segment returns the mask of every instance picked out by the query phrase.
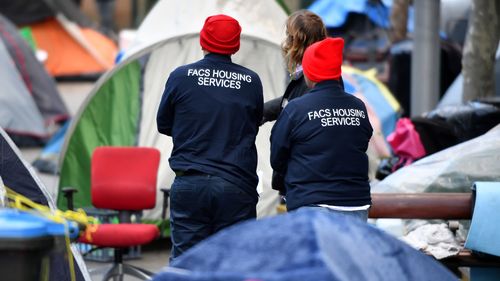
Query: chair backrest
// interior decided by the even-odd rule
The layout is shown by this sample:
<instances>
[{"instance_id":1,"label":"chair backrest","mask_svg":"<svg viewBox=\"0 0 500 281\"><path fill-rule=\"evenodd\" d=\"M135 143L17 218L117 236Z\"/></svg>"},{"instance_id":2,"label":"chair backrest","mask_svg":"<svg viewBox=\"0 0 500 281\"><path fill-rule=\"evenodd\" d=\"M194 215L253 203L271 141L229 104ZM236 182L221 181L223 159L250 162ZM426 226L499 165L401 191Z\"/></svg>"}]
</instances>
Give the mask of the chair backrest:
<instances>
[{"instance_id":1,"label":"chair backrest","mask_svg":"<svg viewBox=\"0 0 500 281\"><path fill-rule=\"evenodd\" d=\"M103 146L95 149L92 156L91 165L91 196L93 207L116 210L135 210L150 209L155 206L157 177L160 158L160 152L156 148L142 147L119 147Z\"/></svg>"}]
</instances>

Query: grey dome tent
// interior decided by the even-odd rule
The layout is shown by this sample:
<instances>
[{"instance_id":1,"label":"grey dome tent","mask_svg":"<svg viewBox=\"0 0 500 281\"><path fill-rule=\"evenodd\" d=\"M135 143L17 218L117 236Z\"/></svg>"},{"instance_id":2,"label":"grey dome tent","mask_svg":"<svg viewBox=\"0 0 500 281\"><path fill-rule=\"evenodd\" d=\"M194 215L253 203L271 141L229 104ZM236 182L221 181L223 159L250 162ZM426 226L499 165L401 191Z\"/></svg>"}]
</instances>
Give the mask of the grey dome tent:
<instances>
[{"instance_id":1,"label":"grey dome tent","mask_svg":"<svg viewBox=\"0 0 500 281\"><path fill-rule=\"evenodd\" d=\"M36 58L33 52L26 42L18 33L16 27L0 14L0 70L2 74L3 88L0 94L0 100L2 100L0 127L4 128L11 136L18 146L33 145L41 145L51 134L50 128L69 118L68 111L56 87L55 81L49 75L43 66Z\"/></svg>"}]
</instances>

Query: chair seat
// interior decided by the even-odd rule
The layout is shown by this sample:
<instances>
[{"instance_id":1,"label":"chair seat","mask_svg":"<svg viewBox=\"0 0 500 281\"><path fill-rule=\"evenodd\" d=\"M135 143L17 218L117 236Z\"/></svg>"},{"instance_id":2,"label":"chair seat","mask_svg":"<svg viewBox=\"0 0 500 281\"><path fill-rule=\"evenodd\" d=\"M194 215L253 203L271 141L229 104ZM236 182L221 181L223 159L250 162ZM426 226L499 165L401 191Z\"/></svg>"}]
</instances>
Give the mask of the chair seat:
<instances>
[{"instance_id":1,"label":"chair seat","mask_svg":"<svg viewBox=\"0 0 500 281\"><path fill-rule=\"evenodd\" d=\"M99 224L87 228L85 232L78 238L79 242L93 245L101 247L106 247L123 248L138 245L142 245L147 244L159 236L159 230L156 225L148 224Z\"/></svg>"}]
</instances>

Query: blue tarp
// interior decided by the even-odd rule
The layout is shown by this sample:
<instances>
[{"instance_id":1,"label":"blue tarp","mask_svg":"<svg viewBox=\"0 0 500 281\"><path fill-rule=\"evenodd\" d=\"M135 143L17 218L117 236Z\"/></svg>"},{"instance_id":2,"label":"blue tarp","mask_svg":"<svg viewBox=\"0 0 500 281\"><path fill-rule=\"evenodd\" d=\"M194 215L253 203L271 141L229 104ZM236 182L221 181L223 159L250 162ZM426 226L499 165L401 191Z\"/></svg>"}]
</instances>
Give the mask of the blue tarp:
<instances>
[{"instance_id":1,"label":"blue tarp","mask_svg":"<svg viewBox=\"0 0 500 281\"><path fill-rule=\"evenodd\" d=\"M344 25L348 17L349 13L357 13L366 15L369 19L377 25L383 28L390 28L390 22L389 17L392 4L392 0L373 1L365 0L318 0L308 7L309 10L317 14L321 17L328 28L336 28ZM408 29L411 33L413 29L413 8L411 7L408 14Z\"/></svg>"},{"instance_id":2,"label":"blue tarp","mask_svg":"<svg viewBox=\"0 0 500 281\"><path fill-rule=\"evenodd\" d=\"M259 220L245 222L221 231L197 245L172 262L171 267L165 269L154 277L154 281L185 280L261 280L265 281L324 280L384 280L388 281L421 280L457 280L452 274L434 259L415 250L399 240L368 224L339 214L323 210L300 210Z\"/></svg>"}]
</instances>

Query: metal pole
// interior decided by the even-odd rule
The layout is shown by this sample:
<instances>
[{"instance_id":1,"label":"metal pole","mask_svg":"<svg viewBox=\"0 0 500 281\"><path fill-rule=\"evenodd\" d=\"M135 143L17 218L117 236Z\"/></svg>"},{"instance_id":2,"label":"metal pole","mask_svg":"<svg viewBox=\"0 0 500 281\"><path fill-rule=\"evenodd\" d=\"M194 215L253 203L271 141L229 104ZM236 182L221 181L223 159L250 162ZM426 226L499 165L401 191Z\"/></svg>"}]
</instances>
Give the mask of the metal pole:
<instances>
[{"instance_id":1,"label":"metal pole","mask_svg":"<svg viewBox=\"0 0 500 281\"><path fill-rule=\"evenodd\" d=\"M471 193L376 193L372 195L372 205L369 212L369 217L374 218L393 218L416 219L472 219L472 209L473 201Z\"/></svg>"},{"instance_id":2,"label":"metal pole","mask_svg":"<svg viewBox=\"0 0 500 281\"><path fill-rule=\"evenodd\" d=\"M412 54L411 81L411 108L410 116L418 116L425 112L432 110L436 105L439 99L440 87L440 44L439 39L440 9L440 0L419 0L414 2L415 8L415 13L414 48Z\"/></svg>"}]
</instances>

